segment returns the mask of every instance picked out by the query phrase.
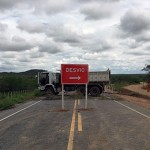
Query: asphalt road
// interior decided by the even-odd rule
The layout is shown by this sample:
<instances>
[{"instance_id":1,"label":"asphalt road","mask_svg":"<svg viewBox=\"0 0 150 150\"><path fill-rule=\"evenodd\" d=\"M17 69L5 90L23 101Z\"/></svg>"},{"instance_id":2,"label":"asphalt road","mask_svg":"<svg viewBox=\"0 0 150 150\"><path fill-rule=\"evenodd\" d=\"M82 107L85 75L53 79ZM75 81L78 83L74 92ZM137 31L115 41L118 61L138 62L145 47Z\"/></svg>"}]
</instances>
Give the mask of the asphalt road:
<instances>
[{"instance_id":1,"label":"asphalt road","mask_svg":"<svg viewBox=\"0 0 150 150\"><path fill-rule=\"evenodd\" d=\"M88 109L84 110L85 100L65 100L65 105L66 111L61 111L61 100L43 100L31 101L18 106L16 108L0 112L0 150L73 150L140 150L150 150L150 110L125 101L105 100L99 100L97 98L93 99L88 99Z\"/></svg>"}]
</instances>

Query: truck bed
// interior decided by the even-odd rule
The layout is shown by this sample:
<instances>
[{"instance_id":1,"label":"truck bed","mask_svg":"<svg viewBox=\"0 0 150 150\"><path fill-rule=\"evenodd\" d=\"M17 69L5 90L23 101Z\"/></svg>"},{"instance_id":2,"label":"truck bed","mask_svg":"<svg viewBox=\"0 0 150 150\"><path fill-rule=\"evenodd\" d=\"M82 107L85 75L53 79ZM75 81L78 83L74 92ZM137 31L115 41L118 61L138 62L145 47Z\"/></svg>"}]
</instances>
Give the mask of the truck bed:
<instances>
[{"instance_id":1,"label":"truck bed","mask_svg":"<svg viewBox=\"0 0 150 150\"><path fill-rule=\"evenodd\" d=\"M110 72L108 69L107 71L95 72L89 72L89 82L109 82L110 80Z\"/></svg>"}]
</instances>

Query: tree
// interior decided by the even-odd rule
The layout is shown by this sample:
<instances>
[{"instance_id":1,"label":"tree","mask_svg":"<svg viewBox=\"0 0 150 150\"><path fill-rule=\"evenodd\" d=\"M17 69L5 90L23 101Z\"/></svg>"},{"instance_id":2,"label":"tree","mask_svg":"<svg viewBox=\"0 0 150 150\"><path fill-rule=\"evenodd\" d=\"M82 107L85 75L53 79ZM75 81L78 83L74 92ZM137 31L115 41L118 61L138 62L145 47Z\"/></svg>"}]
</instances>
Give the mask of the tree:
<instances>
[{"instance_id":1,"label":"tree","mask_svg":"<svg viewBox=\"0 0 150 150\"><path fill-rule=\"evenodd\" d=\"M142 70L142 71L146 71L147 73L147 80L150 84L150 65L145 65L145 66Z\"/></svg>"}]
</instances>

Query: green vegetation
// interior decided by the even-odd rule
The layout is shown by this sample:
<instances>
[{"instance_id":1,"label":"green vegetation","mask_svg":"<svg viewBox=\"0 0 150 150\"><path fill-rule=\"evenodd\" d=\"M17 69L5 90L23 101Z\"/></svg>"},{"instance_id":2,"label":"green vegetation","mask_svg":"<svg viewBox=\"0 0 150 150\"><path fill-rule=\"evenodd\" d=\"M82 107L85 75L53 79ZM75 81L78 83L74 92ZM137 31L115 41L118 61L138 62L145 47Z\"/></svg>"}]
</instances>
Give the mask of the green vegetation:
<instances>
[{"instance_id":1,"label":"green vegetation","mask_svg":"<svg viewBox=\"0 0 150 150\"><path fill-rule=\"evenodd\" d=\"M11 92L23 90L32 90L36 88L37 88L37 79L35 77L31 76L20 75L10 74L11 75L6 75L0 76L0 92Z\"/></svg>"},{"instance_id":2,"label":"green vegetation","mask_svg":"<svg viewBox=\"0 0 150 150\"><path fill-rule=\"evenodd\" d=\"M21 103L28 100L33 98L37 96L40 96L40 91L36 90L28 92L23 91L11 93L3 94L1 92L0 97L0 110L8 109L14 107L16 104Z\"/></svg>"},{"instance_id":3,"label":"green vegetation","mask_svg":"<svg viewBox=\"0 0 150 150\"><path fill-rule=\"evenodd\" d=\"M115 74L111 75L111 82L112 84L117 83L124 83L133 84L137 84L141 82L145 82L146 80L146 74Z\"/></svg>"},{"instance_id":4,"label":"green vegetation","mask_svg":"<svg viewBox=\"0 0 150 150\"><path fill-rule=\"evenodd\" d=\"M150 65L146 65L142 70L146 72L146 74L115 74L111 75L111 82L114 90L118 91L120 92L122 88L122 87L133 84L139 84L141 82L150 82Z\"/></svg>"},{"instance_id":5,"label":"green vegetation","mask_svg":"<svg viewBox=\"0 0 150 150\"><path fill-rule=\"evenodd\" d=\"M135 84L139 84L141 82L145 82L147 79L146 74L114 74L112 75L111 76L111 82L114 90L120 92L123 87L128 85Z\"/></svg>"},{"instance_id":6,"label":"green vegetation","mask_svg":"<svg viewBox=\"0 0 150 150\"><path fill-rule=\"evenodd\" d=\"M147 75L147 82L149 82L150 84L150 65L146 65L142 70L142 71L146 71Z\"/></svg>"},{"instance_id":7,"label":"green vegetation","mask_svg":"<svg viewBox=\"0 0 150 150\"><path fill-rule=\"evenodd\" d=\"M37 78L35 78L35 76L39 70L33 70L28 71L19 73L0 73L0 110L11 108L15 106L15 104L21 103L25 101L35 97L36 96L40 96L40 92L37 90L36 90L38 86L37 83Z\"/></svg>"},{"instance_id":8,"label":"green vegetation","mask_svg":"<svg viewBox=\"0 0 150 150\"><path fill-rule=\"evenodd\" d=\"M124 83L114 83L113 85L112 83L113 90L120 92L123 87L128 85L130 84Z\"/></svg>"}]
</instances>

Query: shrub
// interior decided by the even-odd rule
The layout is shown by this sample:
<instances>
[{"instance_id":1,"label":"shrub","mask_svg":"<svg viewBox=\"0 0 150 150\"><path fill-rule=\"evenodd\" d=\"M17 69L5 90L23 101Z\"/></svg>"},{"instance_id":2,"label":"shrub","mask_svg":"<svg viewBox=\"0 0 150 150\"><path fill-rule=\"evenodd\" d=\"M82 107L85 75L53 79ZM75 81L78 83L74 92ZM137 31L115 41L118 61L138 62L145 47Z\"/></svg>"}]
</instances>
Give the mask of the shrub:
<instances>
[{"instance_id":1,"label":"shrub","mask_svg":"<svg viewBox=\"0 0 150 150\"><path fill-rule=\"evenodd\" d=\"M7 109L14 107L16 104L21 103L35 97L36 96L40 96L39 92L40 93L38 90L34 90L36 91L22 93L20 92L14 93L11 95L6 95L5 93L5 96L1 97L0 102L0 110Z\"/></svg>"}]
</instances>

